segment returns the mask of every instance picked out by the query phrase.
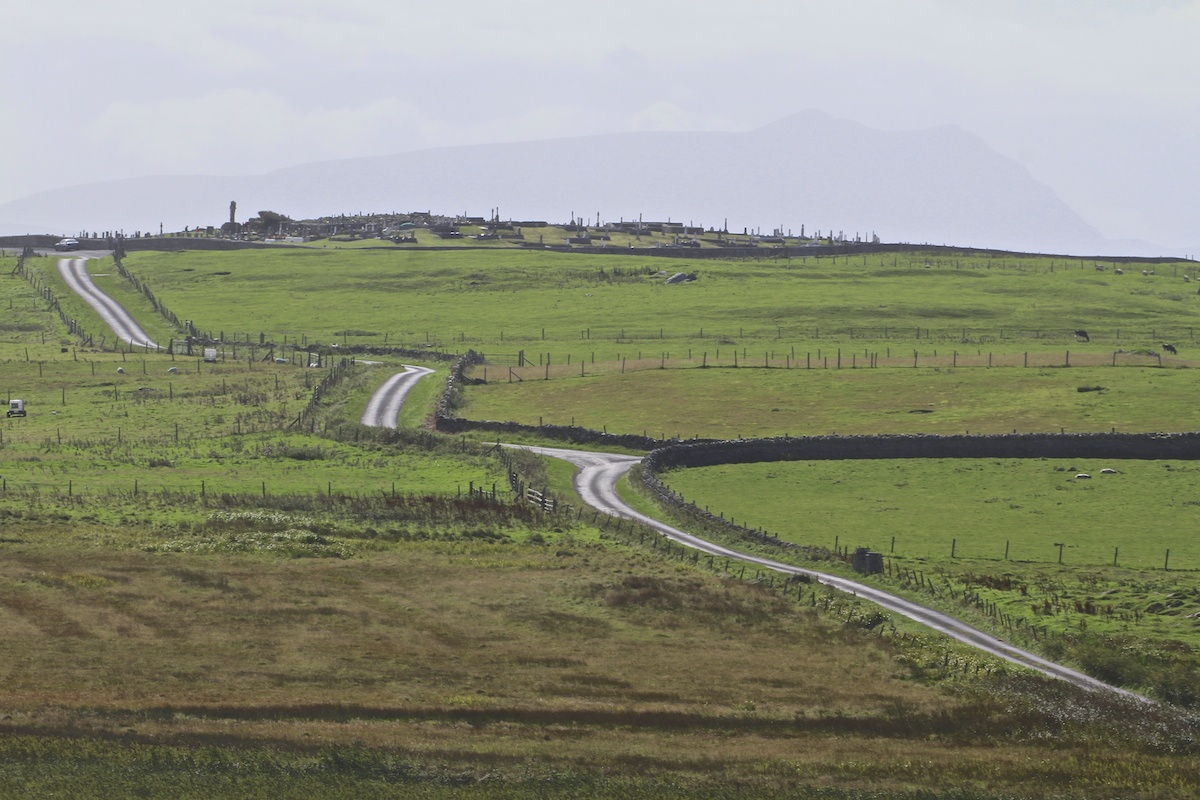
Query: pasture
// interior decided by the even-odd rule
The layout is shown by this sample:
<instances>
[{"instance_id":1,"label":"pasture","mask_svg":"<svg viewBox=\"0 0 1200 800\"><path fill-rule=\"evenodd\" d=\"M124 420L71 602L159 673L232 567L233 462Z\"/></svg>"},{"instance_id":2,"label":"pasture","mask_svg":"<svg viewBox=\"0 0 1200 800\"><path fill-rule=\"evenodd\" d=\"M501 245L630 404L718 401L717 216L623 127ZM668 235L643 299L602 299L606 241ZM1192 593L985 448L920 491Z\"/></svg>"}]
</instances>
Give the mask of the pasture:
<instances>
[{"instance_id":1,"label":"pasture","mask_svg":"<svg viewBox=\"0 0 1200 800\"><path fill-rule=\"evenodd\" d=\"M956 563L969 565L994 561L1007 570L1012 565L1053 565L1059 562L1058 542L1064 542L1062 565L1093 570L1117 564L1130 570L1163 570L1166 550L1171 550L1170 565L1184 574L1200 573L1200 542L1193 532L1200 523L1200 496L1196 493L1197 462L1156 461L1021 459L873 460L778 462L678 469L660 476L672 489L753 527L761 527L791 542L828 546L869 547L899 561L948 562L953 547Z\"/></svg>"},{"instance_id":2,"label":"pasture","mask_svg":"<svg viewBox=\"0 0 1200 800\"><path fill-rule=\"evenodd\" d=\"M380 502L400 496L461 497L470 489L504 482L498 463L426 434L408 436L405 447L376 431L360 430L356 421L385 364L357 366L297 425L328 369L308 369L308 359L289 352L284 364L276 363L267 349L225 348L216 364L192 356L82 348L65 336L27 282L14 277L4 282L0 301L15 311L0 341L4 399L25 399L28 416L0 419L0 509L19 520L43 519L129 525L129 531L167 529L197 522L215 510L246 503L259 507L296 502L296 498L373 498ZM430 384L415 396L427 407L437 389ZM428 411L410 410L410 431Z\"/></svg>"},{"instance_id":3,"label":"pasture","mask_svg":"<svg viewBox=\"0 0 1200 800\"><path fill-rule=\"evenodd\" d=\"M325 372L300 365L250 361L205 363L199 358L173 357L161 354L51 353L34 345L28 361L9 358L5 364L6 398L24 398L30 415L0 420L0 452L5 496L11 499L24 494L61 495L77 503L90 496L176 493L327 494L336 491L391 493L398 480L401 493L454 493L501 479L493 462L448 461L436 453L398 452L383 445L368 432L358 432L356 423L377 368L361 366L340 393L327 397L325 413L314 417L298 430L295 424ZM0 354L16 355L26 349L0 346ZM352 408L343 415L341 405L353 392Z\"/></svg>"},{"instance_id":4,"label":"pasture","mask_svg":"<svg viewBox=\"0 0 1200 800\"><path fill-rule=\"evenodd\" d=\"M535 368L521 370L529 379L510 382L507 368L475 367L469 374L488 383L470 388L459 415L472 419L514 420L526 424L576 425L615 432L645 433L658 438L750 438L793 435L912 433L960 434L964 433L1154 431L1190 429L1197 418L1196 392L1200 373L1190 368L1160 368L1153 362L1144 366L1040 367L969 367L933 366L848 369L765 368L760 364L716 368L678 362L661 369L657 360L636 371L581 375L567 367L546 373Z\"/></svg>"},{"instance_id":5,"label":"pasture","mask_svg":"<svg viewBox=\"0 0 1200 800\"><path fill-rule=\"evenodd\" d=\"M564 364L568 354L605 361L685 353L731 356L735 348L752 361L773 350L779 360L795 346L802 352L831 349L884 351L888 343L910 355L912 350L993 348L996 352L1073 351L1111 354L1115 350L1158 349L1163 341L1180 342L1182 358L1200 325L1200 298L1184 278L1190 264L1155 264L1154 276L1142 276L1135 265L1127 265L1123 275L1097 271L1093 260L909 252L854 256L802 257L733 261L541 252L425 251L296 249L281 251L133 253L124 262L173 312L225 337L301 341L427 346L458 353L470 348L490 354L549 353L552 364ZM663 277L677 271L697 271L695 283L666 286ZM1075 342L1074 329L1089 329L1091 342ZM94 272L109 272L102 263L88 266Z\"/></svg>"},{"instance_id":6,"label":"pasture","mask_svg":"<svg viewBox=\"0 0 1200 800\"><path fill-rule=\"evenodd\" d=\"M968 617L1008 638L1073 661L1106 679L1189 704L1195 704L1200 642L1200 544L1194 534L1200 501L1195 492L1196 462L1074 459L920 459L762 463L673 470L660 477L675 491L741 526L767 531L785 541L839 550L867 547L885 555L885 573L871 579Z\"/></svg>"},{"instance_id":7,"label":"pasture","mask_svg":"<svg viewBox=\"0 0 1200 800\"><path fill-rule=\"evenodd\" d=\"M0 421L0 629L23 646L0 659L7 685L0 697L0 782L27 795L110 793L115 785L146 796L471 795L675 796L978 797L1129 796L1194 797L1196 719L1183 709L1104 700L1029 677L816 586L746 581L573 518L544 515L506 499L504 466L483 447L422 429L440 387L437 375L418 386L395 434L356 425L368 395L398 363L355 364L302 416L339 349L353 344L489 352L487 383L469 387L462 415L577 424L670 437L930 430L1151 430L1179 428L1190 412L1192 326L1198 312L1177 265L1157 265L1157 276L1097 270L1095 261L918 253L733 262L454 249L439 253L326 247L248 253L135 253L124 262L174 314L226 339L224 360L79 346L29 282L4 270L0 356L9 395L30 399L30 417ZM888 473L816 477L732 473L705 504L755 526L804 511L799 541L819 528L825 544L905 518L890 583L1096 672L1180 702L1196 665L1183 613L1157 613L1194 588L1187 574L1145 568L1129 530L1190 523L1186 463L1122 469L1103 507L1079 517L1080 486L1057 489L1070 465L1041 462L1054 475L1034 505L991 513L1047 476L958 463L929 475L960 503L944 511ZM1033 552L1054 525L1106 521L1122 554L1113 573L1068 548L1062 568L1021 552L1004 563L993 547L1001 533ZM163 343L180 337L104 259L88 268ZM92 333L101 323L56 280L52 259L32 260L67 316ZM1049 604L1039 635L997 619L1031 603L1020 584ZM975 520L951 562L934 523ZM570 470L556 463L524 479L566 493ZM1080 631L1081 619L1121 640L1122 662ZM662 273L698 270L697 283L664 287ZM792 351L820 353L821 369L800 369ZM463 493L498 485L500 503ZM785 489L741 506L765 483ZM1184 534L1169 534L1181 558L1191 558ZM1072 610L1091 593L1100 613ZM851 364L823 366L840 348ZM1167 338L1180 352L1158 361Z\"/></svg>"}]
</instances>

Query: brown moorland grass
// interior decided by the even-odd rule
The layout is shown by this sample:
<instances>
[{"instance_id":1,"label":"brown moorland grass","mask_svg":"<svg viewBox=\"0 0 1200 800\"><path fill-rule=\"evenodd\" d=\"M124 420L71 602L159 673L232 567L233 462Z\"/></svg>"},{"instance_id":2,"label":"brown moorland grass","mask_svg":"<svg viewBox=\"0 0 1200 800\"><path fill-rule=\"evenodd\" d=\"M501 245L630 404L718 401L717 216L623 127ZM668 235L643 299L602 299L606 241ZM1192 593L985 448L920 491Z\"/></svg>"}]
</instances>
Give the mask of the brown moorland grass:
<instances>
[{"instance_id":1,"label":"brown moorland grass","mask_svg":"<svg viewBox=\"0 0 1200 800\"><path fill-rule=\"evenodd\" d=\"M613 711L633 696L666 714L735 715L753 708L760 719L790 719L796 714L846 713L861 708L861 687L844 682L849 674L888 684L894 672L883 640L867 646L771 593L661 562L648 554L629 555L564 535L548 545L507 546L464 542L414 544L352 560L214 557L136 552L74 551L60 546L52 528L5 542L1 593L6 636L23 641L20 658L7 664L6 702L13 706L40 703L145 709L161 705L271 707L337 705L462 709L524 709L531 712ZM945 706L935 693L903 680L882 691L880 705ZM689 669L713 678L677 684L677 670L655 660L673 651L687 654ZM762 661L754 652L769 644L788 656ZM838 666L832 673L810 674L812 659Z\"/></svg>"},{"instance_id":2,"label":"brown moorland grass","mask_svg":"<svg viewBox=\"0 0 1200 800\"><path fill-rule=\"evenodd\" d=\"M529 763L578 775L597 770L627 780L647 774L716 786L735 781L763 791L800 786L950 792L963 784L1057 791L1074 779L1112 797L1131 787L1152 785L1169 797L1200 786L1190 751L1177 722L1145 721L1168 744L1157 752L1150 736L1121 730L1109 717L1146 714L998 671L996 664L977 659L971 676L994 672L987 693L969 688L977 678L932 684L914 678L938 672L935 656L922 668L897 658L893 638L863 631L767 588L567 534L516 546L468 542L409 544L350 560L161 554L63 547L51 527L0 543L0 637L21 644L0 654L5 683L0 728L11 736L36 735L190 747L275 748L298 753L343 746L396 755L473 774L518 775ZM940 650L957 665L973 658ZM1132 749L1139 759L1113 759Z\"/></svg>"}]
</instances>

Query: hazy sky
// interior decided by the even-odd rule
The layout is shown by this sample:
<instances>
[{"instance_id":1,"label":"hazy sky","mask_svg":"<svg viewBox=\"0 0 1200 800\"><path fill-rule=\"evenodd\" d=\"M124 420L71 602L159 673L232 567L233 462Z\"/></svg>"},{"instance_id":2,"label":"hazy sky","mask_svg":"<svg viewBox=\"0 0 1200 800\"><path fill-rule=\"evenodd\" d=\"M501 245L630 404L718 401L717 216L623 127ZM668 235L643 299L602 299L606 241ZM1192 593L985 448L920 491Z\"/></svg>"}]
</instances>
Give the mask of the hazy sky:
<instances>
[{"instance_id":1,"label":"hazy sky","mask_svg":"<svg viewBox=\"0 0 1200 800\"><path fill-rule=\"evenodd\" d=\"M955 123L1021 163L1108 237L1145 239L1174 249L1200 243L1200 57L1200 0L747 0L737 3L614 0L572 4L535 0L425 4L361 0L212 0L189 9L159 0L42 0L7 5L0 48L1 203L46 189L98 180L156 174L254 174L299 163L427 148L640 130L748 130L810 107L879 128L905 129Z\"/></svg>"}]
</instances>

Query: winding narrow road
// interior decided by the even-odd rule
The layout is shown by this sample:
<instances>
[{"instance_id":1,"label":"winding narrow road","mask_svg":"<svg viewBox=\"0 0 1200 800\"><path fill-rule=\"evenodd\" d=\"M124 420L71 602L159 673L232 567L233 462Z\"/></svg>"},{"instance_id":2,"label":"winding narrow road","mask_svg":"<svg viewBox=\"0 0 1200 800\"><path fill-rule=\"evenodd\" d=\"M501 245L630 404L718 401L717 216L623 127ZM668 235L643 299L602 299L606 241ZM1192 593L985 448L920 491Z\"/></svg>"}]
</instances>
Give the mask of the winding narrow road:
<instances>
[{"instance_id":1,"label":"winding narrow road","mask_svg":"<svg viewBox=\"0 0 1200 800\"><path fill-rule=\"evenodd\" d=\"M901 615L987 653L1090 690L1104 691L1148 701L1142 696L1110 685L1016 647L947 615L860 582L744 553L713 543L644 515L627 505L617 494L616 485L620 478L642 459L634 456L544 447L518 446L539 454L565 460L579 468L574 484L584 502L599 511L639 522L674 541L702 552L759 566L786 574L806 576L823 584L868 600L891 612ZM122 306L97 288L86 272L85 258L59 260L58 269L70 288L86 300L124 342L158 348ZM393 375L373 394L361 419L364 425L393 428L405 398L415 382L434 370L405 365L405 372Z\"/></svg>"},{"instance_id":2,"label":"winding narrow road","mask_svg":"<svg viewBox=\"0 0 1200 800\"><path fill-rule=\"evenodd\" d=\"M69 287L92 307L122 342L155 349L159 347L124 308L95 285L87 271L85 258L63 258L58 261L57 267L60 274Z\"/></svg>"},{"instance_id":3,"label":"winding narrow road","mask_svg":"<svg viewBox=\"0 0 1200 800\"><path fill-rule=\"evenodd\" d=\"M1090 690L1104 691L1144 700L1142 696L1110 685L1016 647L950 616L860 582L743 553L708 541L639 513L624 502L615 491L617 482L640 458L631 456L544 447L524 447L532 452L565 460L580 468L574 480L576 488L584 502L595 509L643 524L674 541L702 552L759 566L786 574L806 576L823 584L868 600L891 612L901 615L987 653Z\"/></svg>"},{"instance_id":4,"label":"winding narrow road","mask_svg":"<svg viewBox=\"0 0 1200 800\"><path fill-rule=\"evenodd\" d=\"M397 419L406 397L416 382L428 374L432 374L434 370L423 367L404 365L405 371L392 376L372 395L360 420L361 424L368 426L393 428L397 426Z\"/></svg>"}]
</instances>

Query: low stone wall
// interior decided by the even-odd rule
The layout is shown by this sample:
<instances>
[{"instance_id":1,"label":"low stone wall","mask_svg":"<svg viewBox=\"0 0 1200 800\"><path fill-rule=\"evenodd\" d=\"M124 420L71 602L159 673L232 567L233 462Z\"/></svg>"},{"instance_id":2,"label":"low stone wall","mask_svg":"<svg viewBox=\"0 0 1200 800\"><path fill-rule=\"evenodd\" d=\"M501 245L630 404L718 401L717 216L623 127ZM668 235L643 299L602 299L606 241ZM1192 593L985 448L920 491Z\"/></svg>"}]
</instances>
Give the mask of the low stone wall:
<instances>
[{"instance_id":1,"label":"low stone wall","mask_svg":"<svg viewBox=\"0 0 1200 800\"><path fill-rule=\"evenodd\" d=\"M446 386L435 408L435 426L439 430L447 430L447 432L457 432L444 429L441 425L443 418L453 419L453 410L457 406L462 387L466 379L464 373L466 367L483 362L483 356L473 351L469 351L457 358L447 379Z\"/></svg>"},{"instance_id":2,"label":"low stone wall","mask_svg":"<svg viewBox=\"0 0 1200 800\"><path fill-rule=\"evenodd\" d=\"M646 460L646 468L652 472L670 468L773 461L852 459L976 458L1079 458L1200 460L1200 432L1183 433L1140 433L1048 434L830 436L682 443L656 449Z\"/></svg>"},{"instance_id":3,"label":"low stone wall","mask_svg":"<svg viewBox=\"0 0 1200 800\"><path fill-rule=\"evenodd\" d=\"M137 251L158 251L175 252L187 250L224 251L256 249L295 247L288 244L245 241L203 236L191 237L180 236L176 237L142 237L121 239L121 244L126 252Z\"/></svg>"},{"instance_id":4,"label":"low stone wall","mask_svg":"<svg viewBox=\"0 0 1200 800\"><path fill-rule=\"evenodd\" d=\"M1200 460L1200 432L1174 433L1019 434L942 436L924 435L837 436L675 443L653 449L643 460L634 477L664 505L724 528L742 537L787 548L796 547L762 532L735 525L691 504L665 486L656 475L662 470L723 464L808 460L953 458L1082 458L1158 460ZM840 558L839 554L820 548L802 548L810 558Z\"/></svg>"},{"instance_id":5,"label":"low stone wall","mask_svg":"<svg viewBox=\"0 0 1200 800\"><path fill-rule=\"evenodd\" d=\"M0 249L14 249L21 250L25 248L52 248L54 244L63 238L62 236L46 234L33 234L29 235L17 235L0 237ZM92 240L81 240L86 245L92 242Z\"/></svg>"}]
</instances>

